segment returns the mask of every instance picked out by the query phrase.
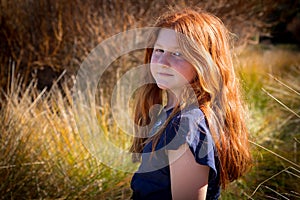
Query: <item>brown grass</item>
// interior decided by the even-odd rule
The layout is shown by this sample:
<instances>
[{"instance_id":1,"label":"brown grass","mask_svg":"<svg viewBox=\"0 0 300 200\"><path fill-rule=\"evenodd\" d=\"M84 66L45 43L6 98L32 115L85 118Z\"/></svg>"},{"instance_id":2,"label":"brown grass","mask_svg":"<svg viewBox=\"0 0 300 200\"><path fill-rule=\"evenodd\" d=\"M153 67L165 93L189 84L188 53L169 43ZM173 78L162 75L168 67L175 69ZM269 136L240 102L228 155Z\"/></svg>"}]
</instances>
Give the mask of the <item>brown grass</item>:
<instances>
[{"instance_id":1,"label":"brown grass","mask_svg":"<svg viewBox=\"0 0 300 200\"><path fill-rule=\"evenodd\" d=\"M280 4L293 6L284 1L276 3L267 1L252 0L247 2L240 0L232 1L228 0L206 1L183 0L177 1L162 1L158 0L150 1L140 1L132 0L124 2L119 0L99 1L89 0L85 1L77 0L64 0L60 1L44 0L35 1L25 0L2 0L0 3L0 22L1 26L0 37L0 75L1 79L0 86L6 90L10 72L8 66L14 63L16 74L21 74L24 79L24 84L28 84L32 78L33 74L37 74L38 78L46 81L45 85L51 85L52 81L61 73L66 70L67 78L75 74L83 60L89 53L94 48L105 39L115 34L130 29L152 25L155 18L169 7L184 7L189 6L193 7L197 6L214 13L221 18L233 33L237 36L236 40L237 44L243 44L248 41L257 41L257 35L266 33L268 25L262 20ZM53 77L48 78L42 71L48 68L56 72ZM110 73L108 79L114 79L114 73ZM126 70L131 66L122 66L122 70ZM113 67L110 71L114 71Z\"/></svg>"}]
</instances>

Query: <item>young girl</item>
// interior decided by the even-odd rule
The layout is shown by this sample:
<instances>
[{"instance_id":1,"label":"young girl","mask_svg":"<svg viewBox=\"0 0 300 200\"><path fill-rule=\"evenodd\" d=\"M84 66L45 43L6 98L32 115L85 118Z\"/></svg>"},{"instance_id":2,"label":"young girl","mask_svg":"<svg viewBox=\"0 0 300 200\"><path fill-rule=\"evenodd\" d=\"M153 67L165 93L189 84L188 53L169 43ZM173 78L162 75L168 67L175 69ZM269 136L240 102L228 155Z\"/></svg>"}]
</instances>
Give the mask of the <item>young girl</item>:
<instances>
[{"instance_id":1,"label":"young girl","mask_svg":"<svg viewBox=\"0 0 300 200\"><path fill-rule=\"evenodd\" d=\"M245 112L240 95L238 81L234 73L229 42L229 32L218 18L206 12L189 9L178 11L170 11L160 17L154 27L160 27L153 34L149 40L151 48L146 49L145 63L150 63L150 67L146 71L146 77L149 83L138 89L135 98L134 120L137 125L135 136L131 150L136 155L141 155L141 165L132 178L131 185L133 192L132 199L188 199L218 199L220 195L220 186L225 187L227 183L237 179L247 171L251 162L248 140L248 133L245 123ZM153 109L162 104L163 109Z\"/></svg>"}]
</instances>

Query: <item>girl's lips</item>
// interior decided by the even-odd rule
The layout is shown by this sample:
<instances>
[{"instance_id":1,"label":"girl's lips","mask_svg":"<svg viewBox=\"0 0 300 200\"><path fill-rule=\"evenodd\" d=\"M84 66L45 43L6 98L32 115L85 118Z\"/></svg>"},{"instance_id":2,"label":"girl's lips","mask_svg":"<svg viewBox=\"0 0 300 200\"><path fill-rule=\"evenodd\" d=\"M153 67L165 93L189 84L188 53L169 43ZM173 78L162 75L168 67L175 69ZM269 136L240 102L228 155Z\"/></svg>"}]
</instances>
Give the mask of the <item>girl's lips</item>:
<instances>
[{"instance_id":1,"label":"girl's lips","mask_svg":"<svg viewBox=\"0 0 300 200\"><path fill-rule=\"evenodd\" d=\"M162 76L174 76L172 74L160 72L158 74Z\"/></svg>"}]
</instances>

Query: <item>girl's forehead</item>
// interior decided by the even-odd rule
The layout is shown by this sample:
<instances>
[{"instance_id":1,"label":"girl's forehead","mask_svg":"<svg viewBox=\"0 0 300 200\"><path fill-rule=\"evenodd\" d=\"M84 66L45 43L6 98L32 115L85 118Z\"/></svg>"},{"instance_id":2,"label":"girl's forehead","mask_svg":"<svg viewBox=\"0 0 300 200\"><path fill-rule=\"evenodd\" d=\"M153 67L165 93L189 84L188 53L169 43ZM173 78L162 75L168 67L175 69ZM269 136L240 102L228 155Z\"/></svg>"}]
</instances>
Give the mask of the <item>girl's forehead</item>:
<instances>
[{"instance_id":1,"label":"girl's forehead","mask_svg":"<svg viewBox=\"0 0 300 200\"><path fill-rule=\"evenodd\" d=\"M178 49L180 48L178 42L177 38L178 34L174 30L170 29L161 29L159 32L157 39L155 43L155 46L158 47L163 47L169 49Z\"/></svg>"}]
</instances>

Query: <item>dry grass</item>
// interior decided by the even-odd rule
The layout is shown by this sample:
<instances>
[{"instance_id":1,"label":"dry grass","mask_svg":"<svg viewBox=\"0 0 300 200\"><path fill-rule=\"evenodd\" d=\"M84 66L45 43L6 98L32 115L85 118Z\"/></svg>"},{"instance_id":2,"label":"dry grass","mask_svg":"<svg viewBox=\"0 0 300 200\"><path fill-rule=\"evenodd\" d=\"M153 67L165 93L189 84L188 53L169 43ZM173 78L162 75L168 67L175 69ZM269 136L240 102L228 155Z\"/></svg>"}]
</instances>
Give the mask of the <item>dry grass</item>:
<instances>
[{"instance_id":1,"label":"dry grass","mask_svg":"<svg viewBox=\"0 0 300 200\"><path fill-rule=\"evenodd\" d=\"M249 47L239 57L240 73L243 80L251 116L249 124L249 128L251 132L251 143L253 148L254 164L252 171L244 178L234 183L229 191L223 193L226 199L241 197L245 199L296 199L300 197L300 190L299 185L294 183L299 182L300 174L300 167L299 163L300 155L298 149L300 144L299 141L300 136L299 115L300 68L299 51L296 51L289 47L278 47L270 46L267 48Z\"/></svg>"},{"instance_id":2,"label":"dry grass","mask_svg":"<svg viewBox=\"0 0 300 200\"><path fill-rule=\"evenodd\" d=\"M240 44L255 39L257 33L268 26L261 21L262 17L275 9L277 4L272 1L272 6L267 6L269 1L237 1L223 0L204 2L183 0L179 1L137 1L133 0L126 2L115 0L100 2L96 1L64 0L59 2L47 0L33 1L14 0L10 1L2 0L0 6L0 75L1 79L0 122L0 196L4 199L42 199L46 198L77 199L128 199L131 193L129 186L131 174L111 168L100 162L99 157L90 149L91 134L100 127L106 137L122 149L128 148L131 139L117 125L111 117L111 108L107 105L113 87L122 74L142 59L139 51L116 60L105 73L104 88L100 88L99 95L88 97L96 100L91 110L95 111L95 115L90 114L82 101L75 105L69 84L72 76L76 73L82 61L96 45L105 39L119 32L151 24L156 16L169 6L200 6L220 16L230 28L238 35ZM248 176L232 184L231 188L222 194L223 199L239 199L243 197L264 198L271 196L278 198L282 195L292 198L299 197L299 187L293 183L299 180L299 154L297 148L299 148L299 53L280 48L264 49L254 49L238 54L241 78L243 79L251 114L249 126L252 135L253 151L256 160L254 169ZM50 89L39 88L39 80L46 79L40 71L48 68L58 72L56 76L66 72L62 79ZM125 87L118 90L118 98L127 91ZM100 143L98 138L92 145L96 146ZM104 161L112 158L100 158Z\"/></svg>"},{"instance_id":3,"label":"dry grass","mask_svg":"<svg viewBox=\"0 0 300 200\"><path fill-rule=\"evenodd\" d=\"M84 134L88 134L84 129L76 124L76 118L86 113L80 113L80 109L76 111L72 105L73 100L69 90L65 86L63 95L61 90L54 86L50 92L38 92L35 81L31 83L24 92L20 90L20 78L11 82L10 93L6 94L6 98L2 103L2 107L0 111L1 142L0 149L0 172L1 176L0 197L6 199L11 199L54 198L72 198L88 199L99 196L103 199L111 198L116 199L125 199L129 197L130 193L128 186L129 180L125 172L117 171L106 166L96 160L84 146L81 138ZM103 113L99 112L99 126L104 127L119 136L117 142L125 144L131 141L122 139L120 132L116 126L107 124L107 116Z\"/></svg>"},{"instance_id":4,"label":"dry grass","mask_svg":"<svg viewBox=\"0 0 300 200\"><path fill-rule=\"evenodd\" d=\"M155 0L140 1L132 0L124 2L119 0L99 1L89 0L85 1L77 0L64 0L60 1L42 0L37 1L25 0L2 0L0 3L0 22L1 26L0 37L0 75L1 79L0 86L6 89L10 72L7 66L14 63L16 74L22 74L25 84L29 83L36 71L39 79L45 81L44 85L40 84L37 86L51 85L52 80L62 72L66 70L66 77L70 77L76 73L81 63L90 52L94 48L102 41L117 33L131 29L152 25L155 18L169 7L184 7L188 6L193 7L197 6L209 11L220 17L229 28L236 36L236 44L243 44L250 41L258 41L257 35L267 33L269 25L262 20L282 5L293 8L293 4L288 1L280 2L253 0L247 2L240 0L233 1L229 0L206 1L186 0L174 1L176 0L166 1ZM53 73L54 77L50 78L43 73L45 69L50 69L58 73ZM115 68L110 68L108 81L115 79ZM130 66L122 66L122 70L127 70Z\"/></svg>"},{"instance_id":5,"label":"dry grass","mask_svg":"<svg viewBox=\"0 0 300 200\"><path fill-rule=\"evenodd\" d=\"M109 166L105 165L112 154L95 154L91 145L100 149L103 139L107 139L124 150L129 147L131 138L124 134L114 121L111 115L111 108L105 104L92 104L91 110L86 107L85 102L77 99L75 107L73 97L67 86L63 84L60 89L56 83L50 91L38 91L34 81L23 91L21 78L12 79L9 91L1 102L0 117L1 143L0 147L1 157L0 173L2 177L0 187L0 194L3 199L36 198L71 198L88 199L92 198L111 199L128 199L131 194L129 186L131 173L113 169L121 162L117 160ZM251 120L249 124L255 161L253 170L245 177L231 184L228 190L222 192L222 199L259 198L299 197L299 186L295 183L299 178L299 134L299 79L300 71L298 67L292 63L286 67L285 72L275 70L279 65L272 70L281 73L269 75L269 70L258 73L258 69L264 66L252 65L247 60L263 59L250 53L241 58L240 63L245 67L240 69L245 85L247 98L250 103ZM289 62L282 60L293 58L295 53L291 51L280 58L282 63ZM104 137L91 137L93 133L97 133L99 127L103 129ZM96 124L94 120L90 110L96 111ZM119 94L126 92L126 87L118 89ZM275 50L273 56L281 56L276 52L283 52ZM131 171L136 166L128 164ZM255 63L264 63L263 60ZM270 77L265 79L260 77Z\"/></svg>"}]
</instances>

